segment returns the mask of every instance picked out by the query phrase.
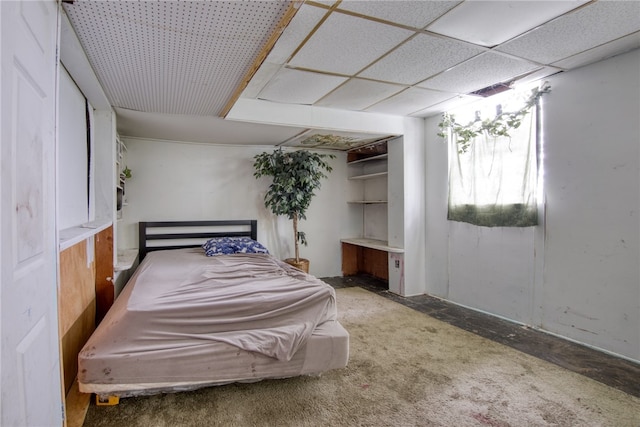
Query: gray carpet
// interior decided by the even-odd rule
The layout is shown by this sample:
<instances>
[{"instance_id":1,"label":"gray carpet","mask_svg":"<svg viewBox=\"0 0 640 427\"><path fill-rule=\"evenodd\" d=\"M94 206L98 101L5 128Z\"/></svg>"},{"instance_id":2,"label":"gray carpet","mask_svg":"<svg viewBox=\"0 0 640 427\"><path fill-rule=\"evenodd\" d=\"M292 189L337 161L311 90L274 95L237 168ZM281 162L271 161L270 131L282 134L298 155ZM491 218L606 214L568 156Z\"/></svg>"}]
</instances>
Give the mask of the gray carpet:
<instances>
[{"instance_id":1,"label":"gray carpet","mask_svg":"<svg viewBox=\"0 0 640 427\"><path fill-rule=\"evenodd\" d=\"M337 289L340 321L351 334L350 362L346 368L325 373L318 377L305 377L212 387L189 392L123 399L117 407L96 407L92 402L85 420L85 426L322 426L595 426L640 427L640 399L580 375L449 325L360 288Z\"/></svg>"}]
</instances>

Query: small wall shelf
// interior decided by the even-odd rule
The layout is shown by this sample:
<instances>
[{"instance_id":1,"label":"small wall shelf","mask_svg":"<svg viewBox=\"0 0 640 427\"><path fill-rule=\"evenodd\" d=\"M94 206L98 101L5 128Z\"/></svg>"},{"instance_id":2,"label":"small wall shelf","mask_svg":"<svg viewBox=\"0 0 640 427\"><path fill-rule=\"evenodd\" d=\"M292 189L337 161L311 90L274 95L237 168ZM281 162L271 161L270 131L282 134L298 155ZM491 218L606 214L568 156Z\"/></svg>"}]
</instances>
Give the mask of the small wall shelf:
<instances>
[{"instance_id":1,"label":"small wall shelf","mask_svg":"<svg viewBox=\"0 0 640 427\"><path fill-rule=\"evenodd\" d=\"M101 232L113 224L113 222L109 219L105 219L101 220L97 220L74 227L69 228L59 231L59 250L62 251L84 240Z\"/></svg>"},{"instance_id":2,"label":"small wall shelf","mask_svg":"<svg viewBox=\"0 0 640 427\"><path fill-rule=\"evenodd\" d=\"M366 162L380 160L385 160L389 157L387 153L383 154L382 154L370 157L360 159L351 161L350 161L346 164L351 165L364 162Z\"/></svg>"},{"instance_id":3,"label":"small wall shelf","mask_svg":"<svg viewBox=\"0 0 640 427\"><path fill-rule=\"evenodd\" d=\"M388 140L376 142L367 146L355 148L348 151L347 157L349 201L349 213L360 217L361 234L357 237L341 239L342 261L342 272L344 276L348 276L362 273L370 275L389 283L391 274L394 286L398 279L404 252L403 248L390 246L388 242L389 204L390 197L388 181L389 175L389 159Z\"/></svg>"},{"instance_id":4,"label":"small wall shelf","mask_svg":"<svg viewBox=\"0 0 640 427\"><path fill-rule=\"evenodd\" d=\"M355 204L385 204L389 202L385 200L355 200L353 201L348 201L348 203Z\"/></svg>"},{"instance_id":5,"label":"small wall shelf","mask_svg":"<svg viewBox=\"0 0 640 427\"><path fill-rule=\"evenodd\" d=\"M129 270L134 264L138 255L138 249L127 249L125 250L119 250L117 253L117 262L114 267L114 271L120 271Z\"/></svg>"},{"instance_id":6,"label":"small wall shelf","mask_svg":"<svg viewBox=\"0 0 640 427\"><path fill-rule=\"evenodd\" d=\"M349 177L350 180L364 180L379 177L387 176L389 172L377 172L379 173L375 173L360 175Z\"/></svg>"},{"instance_id":7,"label":"small wall shelf","mask_svg":"<svg viewBox=\"0 0 640 427\"><path fill-rule=\"evenodd\" d=\"M361 238L346 238L341 240L341 242L357 246L365 247L391 253L404 253L404 249L402 248L393 247L389 246L387 241L379 240L375 239Z\"/></svg>"}]
</instances>

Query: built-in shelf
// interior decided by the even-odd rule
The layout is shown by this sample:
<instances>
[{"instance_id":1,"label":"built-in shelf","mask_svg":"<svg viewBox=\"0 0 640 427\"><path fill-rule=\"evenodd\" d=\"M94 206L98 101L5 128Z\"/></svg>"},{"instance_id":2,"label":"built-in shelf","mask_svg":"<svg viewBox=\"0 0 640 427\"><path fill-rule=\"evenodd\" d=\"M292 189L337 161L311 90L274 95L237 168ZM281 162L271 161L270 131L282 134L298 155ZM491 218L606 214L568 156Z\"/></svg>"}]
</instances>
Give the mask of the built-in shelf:
<instances>
[{"instance_id":1,"label":"built-in shelf","mask_svg":"<svg viewBox=\"0 0 640 427\"><path fill-rule=\"evenodd\" d=\"M387 176L388 172L384 171L386 172L381 172L368 174L360 175L349 177L350 180L364 180L379 177Z\"/></svg>"},{"instance_id":2,"label":"built-in shelf","mask_svg":"<svg viewBox=\"0 0 640 427\"><path fill-rule=\"evenodd\" d=\"M404 253L404 249L396 247L389 246L387 241L365 238L346 238L341 240L341 242L344 243L375 249L392 253Z\"/></svg>"},{"instance_id":3,"label":"built-in shelf","mask_svg":"<svg viewBox=\"0 0 640 427\"><path fill-rule=\"evenodd\" d=\"M387 153L384 154L378 155L361 159L348 162L348 165L352 165L354 164L372 161L381 160L385 160L389 157Z\"/></svg>"},{"instance_id":4,"label":"built-in shelf","mask_svg":"<svg viewBox=\"0 0 640 427\"><path fill-rule=\"evenodd\" d=\"M348 201L348 203L355 204L385 204L389 202L385 200L355 200L353 201Z\"/></svg>"},{"instance_id":5,"label":"built-in shelf","mask_svg":"<svg viewBox=\"0 0 640 427\"><path fill-rule=\"evenodd\" d=\"M62 251L88 238L97 234L112 225L113 222L109 219L97 220L83 224L78 226L72 227L59 231L59 250Z\"/></svg>"},{"instance_id":6,"label":"built-in shelf","mask_svg":"<svg viewBox=\"0 0 640 427\"><path fill-rule=\"evenodd\" d=\"M117 254L117 262L114 267L114 271L119 272L117 271L122 271L131 269L137 258L138 254L138 249L127 249L125 250L119 250Z\"/></svg>"}]
</instances>

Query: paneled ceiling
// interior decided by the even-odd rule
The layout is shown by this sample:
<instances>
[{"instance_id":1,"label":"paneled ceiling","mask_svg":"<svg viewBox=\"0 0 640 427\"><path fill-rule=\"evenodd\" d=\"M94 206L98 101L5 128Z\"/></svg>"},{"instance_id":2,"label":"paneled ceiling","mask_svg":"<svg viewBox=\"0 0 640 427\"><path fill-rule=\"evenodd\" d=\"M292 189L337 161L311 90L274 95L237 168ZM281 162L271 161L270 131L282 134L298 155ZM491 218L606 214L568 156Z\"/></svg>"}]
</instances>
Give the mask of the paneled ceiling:
<instances>
[{"instance_id":1,"label":"paneled ceiling","mask_svg":"<svg viewBox=\"0 0 640 427\"><path fill-rule=\"evenodd\" d=\"M250 99L272 104L274 108L286 104L401 116L426 117L481 98L473 92L495 85L507 86L540 79L640 47L640 2L603 0L525 1L305 1L189 1L74 0L63 4L69 20L109 101L117 113L119 133L128 136L200 142L314 146L342 149L388 136L312 129L285 125L270 125L224 120L237 99Z\"/></svg>"}]
</instances>

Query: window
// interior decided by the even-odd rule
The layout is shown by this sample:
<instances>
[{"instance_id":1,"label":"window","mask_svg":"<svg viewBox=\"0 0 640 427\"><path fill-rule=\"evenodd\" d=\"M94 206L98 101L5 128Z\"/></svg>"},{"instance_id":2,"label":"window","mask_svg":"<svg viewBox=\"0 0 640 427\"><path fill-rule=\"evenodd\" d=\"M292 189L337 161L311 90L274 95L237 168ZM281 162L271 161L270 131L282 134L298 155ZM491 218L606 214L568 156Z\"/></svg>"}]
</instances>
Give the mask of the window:
<instances>
[{"instance_id":1,"label":"window","mask_svg":"<svg viewBox=\"0 0 640 427\"><path fill-rule=\"evenodd\" d=\"M523 227L537 225L537 212L536 191L538 175L537 149L538 143L537 131L538 121L537 101L542 91L508 91L462 110L450 112L456 123L470 123L465 128L474 130L473 136L466 141L465 135L448 128L449 144L449 200L448 219L483 226L506 226ZM513 118L508 112L526 111L517 127L500 128L493 134L485 128L496 123L495 118L501 118L503 124ZM508 136L495 135L503 129ZM522 109L527 105L532 105L527 110Z\"/></svg>"}]
</instances>

